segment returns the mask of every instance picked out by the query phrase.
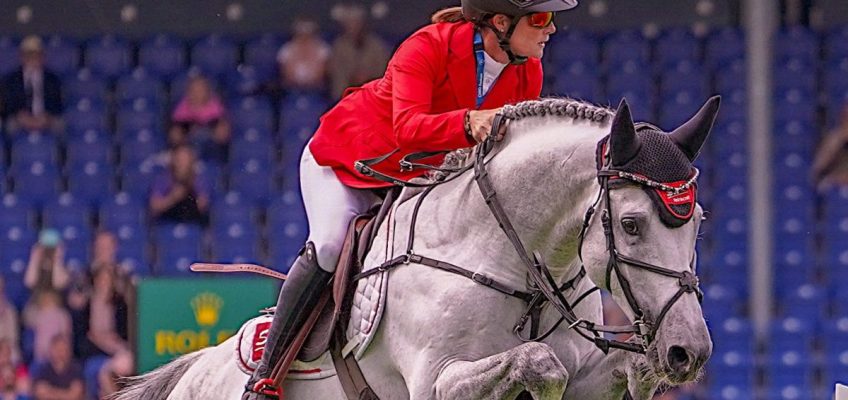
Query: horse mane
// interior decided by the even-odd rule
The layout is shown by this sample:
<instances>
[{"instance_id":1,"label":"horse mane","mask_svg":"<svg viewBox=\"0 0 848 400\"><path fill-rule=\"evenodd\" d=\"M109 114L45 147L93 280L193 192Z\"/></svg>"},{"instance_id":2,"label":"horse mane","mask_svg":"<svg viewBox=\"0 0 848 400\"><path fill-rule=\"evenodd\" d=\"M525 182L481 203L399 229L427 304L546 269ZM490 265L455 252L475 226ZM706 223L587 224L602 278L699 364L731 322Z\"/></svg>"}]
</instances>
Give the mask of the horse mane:
<instances>
[{"instance_id":1,"label":"horse mane","mask_svg":"<svg viewBox=\"0 0 848 400\"><path fill-rule=\"evenodd\" d=\"M567 117L579 121L583 120L593 122L602 123L614 116L615 112L609 108L600 106L581 100L569 98L544 98L544 99L524 101L513 105L503 106L502 113L507 119L517 121L525 118L541 116L556 116ZM455 169L464 167L471 159L472 148L464 148L448 153L445 158L440 168L445 169ZM433 182L443 179L448 175L444 172L437 171L427 174L427 181Z\"/></svg>"}]
</instances>

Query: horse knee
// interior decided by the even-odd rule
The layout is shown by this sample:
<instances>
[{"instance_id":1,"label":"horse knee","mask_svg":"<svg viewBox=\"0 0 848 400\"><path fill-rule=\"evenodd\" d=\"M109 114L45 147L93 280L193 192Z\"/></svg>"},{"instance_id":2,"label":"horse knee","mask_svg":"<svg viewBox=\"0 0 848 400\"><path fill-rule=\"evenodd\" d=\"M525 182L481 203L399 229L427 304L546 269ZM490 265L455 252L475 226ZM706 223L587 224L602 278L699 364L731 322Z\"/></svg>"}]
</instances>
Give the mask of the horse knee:
<instances>
[{"instance_id":1,"label":"horse knee","mask_svg":"<svg viewBox=\"0 0 848 400\"><path fill-rule=\"evenodd\" d=\"M569 378L569 374L550 346L542 343L530 342L515 348L516 353L513 359L514 373L519 375L514 378L524 383L527 389L532 393L540 394L542 398L555 398L563 392Z\"/></svg>"}]
</instances>

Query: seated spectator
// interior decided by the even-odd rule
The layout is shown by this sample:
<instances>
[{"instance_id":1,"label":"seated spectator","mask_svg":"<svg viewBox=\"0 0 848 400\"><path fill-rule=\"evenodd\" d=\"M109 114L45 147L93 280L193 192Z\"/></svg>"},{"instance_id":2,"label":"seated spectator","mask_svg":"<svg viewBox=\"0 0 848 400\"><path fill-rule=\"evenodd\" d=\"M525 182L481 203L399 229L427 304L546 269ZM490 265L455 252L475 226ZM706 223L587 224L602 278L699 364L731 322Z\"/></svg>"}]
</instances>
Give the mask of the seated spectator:
<instances>
[{"instance_id":1,"label":"seated spectator","mask_svg":"<svg viewBox=\"0 0 848 400\"><path fill-rule=\"evenodd\" d=\"M0 339L0 400L27 398L30 391L29 386L29 382L28 371L25 364L22 361L13 359L12 348L17 347L17 343L12 343L5 339Z\"/></svg>"},{"instance_id":2,"label":"seated spectator","mask_svg":"<svg viewBox=\"0 0 848 400\"><path fill-rule=\"evenodd\" d=\"M196 159L194 151L188 146L183 145L175 148L171 151L169 168L156 177L153 183L149 204L150 214L159 223L192 223L205 225L208 219L208 215L210 199L210 190L204 178L196 173Z\"/></svg>"},{"instance_id":3,"label":"seated spectator","mask_svg":"<svg viewBox=\"0 0 848 400\"><path fill-rule=\"evenodd\" d=\"M345 90L349 87L359 86L366 82L380 77L384 74L389 57L388 51L384 42L367 28L367 15L363 6L356 4L352 4L339 7L333 15L343 27L343 33L333 42L330 66L331 88L331 95L336 99L341 98Z\"/></svg>"},{"instance_id":4,"label":"seated spectator","mask_svg":"<svg viewBox=\"0 0 848 400\"><path fill-rule=\"evenodd\" d=\"M47 361L34 368L32 376L34 400L46 399L81 400L84 395L83 372L79 363L72 358L70 339L64 335L58 334L51 338L49 348L49 357Z\"/></svg>"},{"instance_id":5,"label":"seated spectator","mask_svg":"<svg viewBox=\"0 0 848 400\"><path fill-rule=\"evenodd\" d=\"M64 248L58 231L48 228L40 232L38 241L32 248L24 278L24 283L33 293L33 298L38 293L44 291L53 291L62 292L67 286L70 278L64 263Z\"/></svg>"},{"instance_id":6,"label":"seated spectator","mask_svg":"<svg viewBox=\"0 0 848 400\"><path fill-rule=\"evenodd\" d=\"M35 302L24 310L24 324L34 332L34 346L33 357L36 362L45 361L48 357L52 338L60 335L70 339L72 332L72 324L70 314L62 305L61 299L58 293L50 290L37 293Z\"/></svg>"},{"instance_id":7,"label":"seated spectator","mask_svg":"<svg viewBox=\"0 0 848 400\"><path fill-rule=\"evenodd\" d=\"M10 360L16 363L20 361L21 357L19 345L20 341L19 335L20 329L18 312L14 305L8 300L5 294L5 283L4 278L0 274L0 322L0 343L4 343L8 348Z\"/></svg>"},{"instance_id":8,"label":"seated spectator","mask_svg":"<svg viewBox=\"0 0 848 400\"><path fill-rule=\"evenodd\" d=\"M48 130L58 133L62 131L61 115L62 111L61 84L57 76L44 68L44 57L42 41L38 36L27 36L21 43L20 47L21 67L17 70L4 77L2 87L3 118L6 123L6 132L13 134L23 130L31 131Z\"/></svg>"},{"instance_id":9,"label":"seated spectator","mask_svg":"<svg viewBox=\"0 0 848 400\"><path fill-rule=\"evenodd\" d=\"M846 105L842 113L839 124L823 139L815 156L812 171L815 183L819 191L825 191L831 187L848 185L848 105Z\"/></svg>"},{"instance_id":10,"label":"seated spectator","mask_svg":"<svg viewBox=\"0 0 848 400\"><path fill-rule=\"evenodd\" d=\"M297 17L293 24L293 38L282 46L277 55L277 61L279 65L280 81L283 88L289 90L324 90L326 86L327 64L330 57L330 49L327 43L319 36L317 23L312 19L305 17Z\"/></svg>"},{"instance_id":11,"label":"seated spectator","mask_svg":"<svg viewBox=\"0 0 848 400\"><path fill-rule=\"evenodd\" d=\"M226 110L221 100L214 92L210 83L204 76L194 76L189 82L184 96L178 103L173 111L169 139L170 143L174 146L193 143L203 159L222 163L226 161L227 150L230 139L230 126L226 116Z\"/></svg>"},{"instance_id":12,"label":"seated spectator","mask_svg":"<svg viewBox=\"0 0 848 400\"><path fill-rule=\"evenodd\" d=\"M111 232L101 231L96 234L93 246L93 261L89 269L90 273L76 278L68 293L67 300L72 318L75 341L74 353L81 358L87 358L93 356L112 356L122 351L129 351L129 346L127 342L128 294L130 287L129 277L125 270L119 267L116 260L117 240Z\"/></svg>"}]
</instances>

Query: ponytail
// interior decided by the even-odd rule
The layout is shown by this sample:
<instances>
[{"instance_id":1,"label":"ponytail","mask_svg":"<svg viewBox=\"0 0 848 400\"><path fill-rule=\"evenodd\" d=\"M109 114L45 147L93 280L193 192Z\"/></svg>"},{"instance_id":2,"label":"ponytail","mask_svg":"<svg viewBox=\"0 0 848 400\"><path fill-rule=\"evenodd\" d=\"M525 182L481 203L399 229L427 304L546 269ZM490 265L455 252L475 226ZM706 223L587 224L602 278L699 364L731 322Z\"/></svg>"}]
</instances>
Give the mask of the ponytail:
<instances>
[{"instance_id":1,"label":"ponytail","mask_svg":"<svg viewBox=\"0 0 848 400\"><path fill-rule=\"evenodd\" d=\"M462 7L450 7L438 11L433 14L431 18L431 23L438 23L443 22L452 23L464 21L467 21L462 12Z\"/></svg>"}]
</instances>

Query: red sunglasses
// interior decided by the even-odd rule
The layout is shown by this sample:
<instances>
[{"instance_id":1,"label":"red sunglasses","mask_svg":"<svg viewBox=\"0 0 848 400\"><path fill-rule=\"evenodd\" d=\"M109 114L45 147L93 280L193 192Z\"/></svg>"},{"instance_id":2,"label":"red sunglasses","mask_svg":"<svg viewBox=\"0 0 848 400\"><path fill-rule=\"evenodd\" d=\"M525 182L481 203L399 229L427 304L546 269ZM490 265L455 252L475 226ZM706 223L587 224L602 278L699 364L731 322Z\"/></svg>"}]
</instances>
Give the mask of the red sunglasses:
<instances>
[{"instance_id":1,"label":"red sunglasses","mask_svg":"<svg viewBox=\"0 0 848 400\"><path fill-rule=\"evenodd\" d=\"M555 12L540 12L532 13L527 15L529 23L532 27L540 28L544 28L550 26L553 22L555 16Z\"/></svg>"}]
</instances>

